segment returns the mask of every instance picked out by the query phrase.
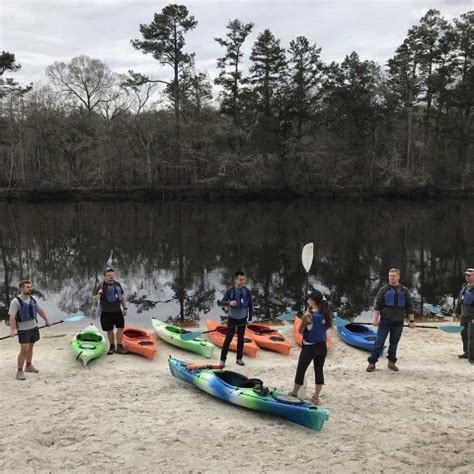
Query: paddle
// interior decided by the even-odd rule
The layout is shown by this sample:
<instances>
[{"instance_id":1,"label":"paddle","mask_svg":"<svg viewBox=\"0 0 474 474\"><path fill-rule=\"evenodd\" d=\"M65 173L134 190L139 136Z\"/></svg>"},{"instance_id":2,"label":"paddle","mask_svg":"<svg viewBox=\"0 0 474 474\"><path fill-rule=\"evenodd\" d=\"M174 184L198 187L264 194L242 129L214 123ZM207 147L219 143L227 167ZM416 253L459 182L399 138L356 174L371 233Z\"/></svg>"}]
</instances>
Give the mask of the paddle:
<instances>
[{"instance_id":1,"label":"paddle","mask_svg":"<svg viewBox=\"0 0 474 474\"><path fill-rule=\"evenodd\" d=\"M463 329L461 326L449 325L430 326L422 325L416 325L416 328L429 329L438 329L444 332L449 333L460 333ZM373 326L373 323L357 322L353 322L345 320L339 316L337 314L333 321L334 327L341 327L345 326L349 324L356 324ZM405 324L404 327L410 327Z\"/></svg>"},{"instance_id":2,"label":"paddle","mask_svg":"<svg viewBox=\"0 0 474 474\"><path fill-rule=\"evenodd\" d=\"M312 243L307 243L302 250L302 254L301 258L304 269L305 267L306 275L305 298L305 311L307 310L308 304L307 302L309 285L309 272L313 262L314 244Z\"/></svg>"},{"instance_id":3,"label":"paddle","mask_svg":"<svg viewBox=\"0 0 474 474\"><path fill-rule=\"evenodd\" d=\"M191 340L202 336L202 335L218 331L218 328L201 332L190 332L182 333L180 336L182 340ZM271 321L272 321L276 319L284 320L279 317L275 318L270 318L257 321L254 323L258 324L262 322ZM239 327L246 326L250 323L246 322L247 323L239 325L233 326L237 328Z\"/></svg>"},{"instance_id":4,"label":"paddle","mask_svg":"<svg viewBox=\"0 0 474 474\"><path fill-rule=\"evenodd\" d=\"M77 315L67 318L51 323L51 326L59 324L66 322L73 322L82 320L85 317L82 315ZM8 335L6 336L0 337L0 340L4 340L10 338L15 336L12 336ZM39 326L38 329L42 329L48 327L50 327L46 325L42 325L44 326ZM16 336L17 334L14 335Z\"/></svg>"},{"instance_id":5,"label":"paddle","mask_svg":"<svg viewBox=\"0 0 474 474\"><path fill-rule=\"evenodd\" d=\"M105 264L102 268L102 273L103 273L111 267L113 260L113 250L111 250L108 258ZM99 316L101 311L100 298L98 298L98 299L95 305L94 304L93 312L95 316ZM96 272L96 276L92 297L96 296L95 295L95 293L98 287L99 280L98 276L98 272Z\"/></svg>"}]
</instances>

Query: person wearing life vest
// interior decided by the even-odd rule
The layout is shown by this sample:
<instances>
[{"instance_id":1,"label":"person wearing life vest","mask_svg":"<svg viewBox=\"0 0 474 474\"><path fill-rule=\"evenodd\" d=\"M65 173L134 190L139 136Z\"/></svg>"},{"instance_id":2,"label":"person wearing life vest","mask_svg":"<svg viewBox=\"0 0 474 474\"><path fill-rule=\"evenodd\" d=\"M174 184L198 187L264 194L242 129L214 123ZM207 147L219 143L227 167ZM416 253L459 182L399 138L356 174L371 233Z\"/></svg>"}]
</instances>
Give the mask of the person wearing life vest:
<instances>
[{"instance_id":1,"label":"person wearing life vest","mask_svg":"<svg viewBox=\"0 0 474 474\"><path fill-rule=\"evenodd\" d=\"M388 353L388 368L394 371L400 370L396 365L397 359L396 355L398 344L402 334L404 321L408 316L408 324L409 328L416 328L413 307L413 302L408 289L400 284L400 271L396 268L392 268L389 272L388 277L389 283L381 287L376 297L372 317L372 324L378 328L377 337L373 350L368 360L367 372L374 372L379 358L383 351L384 345L388 335L390 335Z\"/></svg>"},{"instance_id":2,"label":"person wearing life vest","mask_svg":"<svg viewBox=\"0 0 474 474\"><path fill-rule=\"evenodd\" d=\"M124 328L125 324L124 318L127 314L128 310L128 304L121 284L115 280L114 270L110 268L104 272L104 281L96 289L93 301L95 303L99 297L100 300L101 312L100 320L103 331L107 332L109 343L109 349L107 354L110 355L116 352L119 354L126 354L128 351L122 346ZM115 346L115 337L114 328L117 328L116 338L117 344Z\"/></svg>"},{"instance_id":3,"label":"person wearing life vest","mask_svg":"<svg viewBox=\"0 0 474 474\"><path fill-rule=\"evenodd\" d=\"M10 336L14 337L17 332L20 348L20 352L17 359L17 368L16 379L21 380L26 380L24 373L40 373L32 364L34 344L40 339L40 335L38 327L38 314L44 321L47 326L51 325L46 313L35 298L32 295L32 283L28 280L22 280L19 285L20 294L11 300L8 315L9 313Z\"/></svg>"},{"instance_id":4,"label":"person wearing life vest","mask_svg":"<svg viewBox=\"0 0 474 474\"><path fill-rule=\"evenodd\" d=\"M316 290L311 293L308 301L309 307L309 311L304 312L299 330L303 337L301 350L298 362L293 389L288 395L297 397L299 391L304 382L305 373L312 361L315 373L315 390L311 400L314 405L318 405L320 393L324 384L324 377L323 368L327 352L327 330L332 327L332 315L328 304L321 292Z\"/></svg>"},{"instance_id":5,"label":"person wearing life vest","mask_svg":"<svg viewBox=\"0 0 474 474\"><path fill-rule=\"evenodd\" d=\"M463 348L463 353L457 356L462 359L467 359L472 363L474 363L474 268L467 268L464 273L466 282L462 287L454 311L453 318L457 318L460 317L460 324L463 328L461 333Z\"/></svg>"},{"instance_id":6,"label":"person wearing life vest","mask_svg":"<svg viewBox=\"0 0 474 474\"><path fill-rule=\"evenodd\" d=\"M246 274L242 271L237 271L234 275L234 285L228 289L220 303L223 306L228 306L229 310L226 335L221 353L220 364L224 368L231 341L237 330L237 354L236 363L244 367L243 357L244 337L247 321L251 321L253 316L253 308L251 295L249 289L245 286L246 280Z\"/></svg>"}]
</instances>

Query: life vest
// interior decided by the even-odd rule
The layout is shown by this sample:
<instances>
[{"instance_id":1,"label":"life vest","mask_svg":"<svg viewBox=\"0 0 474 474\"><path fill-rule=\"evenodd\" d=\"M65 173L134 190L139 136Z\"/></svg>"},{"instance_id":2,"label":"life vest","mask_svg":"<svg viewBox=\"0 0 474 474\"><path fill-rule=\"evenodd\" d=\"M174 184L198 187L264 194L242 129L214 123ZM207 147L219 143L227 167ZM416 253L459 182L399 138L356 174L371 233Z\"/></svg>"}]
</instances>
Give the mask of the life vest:
<instances>
[{"instance_id":1,"label":"life vest","mask_svg":"<svg viewBox=\"0 0 474 474\"><path fill-rule=\"evenodd\" d=\"M470 288L469 291L466 285L461 290L460 295L460 299L462 304L469 306L474 306L474 288Z\"/></svg>"},{"instance_id":2,"label":"life vest","mask_svg":"<svg viewBox=\"0 0 474 474\"><path fill-rule=\"evenodd\" d=\"M113 284L108 284L104 282L102 285L102 292L100 300L105 303L115 303L120 302L121 298L124 293L122 288L120 284L116 282L112 283Z\"/></svg>"},{"instance_id":3,"label":"life vest","mask_svg":"<svg viewBox=\"0 0 474 474\"><path fill-rule=\"evenodd\" d=\"M389 307L405 308L406 304L406 295L403 287L398 288L400 289L395 289L389 286L389 287L385 293L384 298L384 306Z\"/></svg>"},{"instance_id":4,"label":"life vest","mask_svg":"<svg viewBox=\"0 0 474 474\"><path fill-rule=\"evenodd\" d=\"M38 304L34 298L31 295L29 304L25 303L21 297L17 296L16 298L20 305L20 308L16 314L16 318L17 322L25 322L33 319L37 321Z\"/></svg>"},{"instance_id":5,"label":"life vest","mask_svg":"<svg viewBox=\"0 0 474 474\"><path fill-rule=\"evenodd\" d=\"M233 287L231 291L231 301L234 300L238 303L237 307L241 307L248 308L249 304L250 296L249 288L243 287L240 289ZM238 295L238 297L235 296Z\"/></svg>"},{"instance_id":6,"label":"life vest","mask_svg":"<svg viewBox=\"0 0 474 474\"><path fill-rule=\"evenodd\" d=\"M303 339L308 343L313 344L321 342L326 341L326 336L327 330L324 315L318 312L312 312L313 323L311 330L305 328L303 332Z\"/></svg>"}]
</instances>

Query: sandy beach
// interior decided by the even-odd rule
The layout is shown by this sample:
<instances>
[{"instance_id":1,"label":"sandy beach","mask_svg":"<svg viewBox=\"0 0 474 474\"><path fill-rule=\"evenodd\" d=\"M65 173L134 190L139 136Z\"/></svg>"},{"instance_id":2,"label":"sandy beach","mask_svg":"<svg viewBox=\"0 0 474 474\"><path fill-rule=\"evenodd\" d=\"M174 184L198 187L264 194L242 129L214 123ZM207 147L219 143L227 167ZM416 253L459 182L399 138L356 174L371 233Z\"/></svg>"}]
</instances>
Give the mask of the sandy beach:
<instances>
[{"instance_id":1,"label":"sandy beach","mask_svg":"<svg viewBox=\"0 0 474 474\"><path fill-rule=\"evenodd\" d=\"M171 376L166 361L169 354L185 360L205 361L199 357L160 342L156 359L152 361L132 355L105 355L84 369L76 362L68 345L73 333L47 329L37 346L34 362L40 374L27 374L27 380L23 382L14 379L18 345L16 339L0 342L0 380L1 402L0 472L341 472L472 472L474 461L474 366L456 357L460 348L460 336L433 330L405 330L399 348L399 373L387 370L385 359L380 362L375 373L365 373L367 354L344 344L335 334L325 367L326 385L322 395L322 406L330 412L330 418L321 432L314 432L289 422L223 403ZM263 379L266 385L289 390L293 380L299 348L294 348L289 357L261 350L256 359L245 358L247 366L238 370L247 375ZM237 370L234 359L230 353L228 369ZM313 372L309 372L311 385L313 380ZM218 348L213 359L218 360Z\"/></svg>"}]
</instances>

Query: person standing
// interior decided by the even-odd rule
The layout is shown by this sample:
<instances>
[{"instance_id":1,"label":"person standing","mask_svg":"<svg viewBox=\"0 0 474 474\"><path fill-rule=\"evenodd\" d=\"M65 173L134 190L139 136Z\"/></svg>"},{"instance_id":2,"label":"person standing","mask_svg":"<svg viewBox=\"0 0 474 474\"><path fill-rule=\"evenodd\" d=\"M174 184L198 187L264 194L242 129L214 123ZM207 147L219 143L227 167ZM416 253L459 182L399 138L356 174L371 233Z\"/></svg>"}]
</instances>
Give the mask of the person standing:
<instances>
[{"instance_id":1,"label":"person standing","mask_svg":"<svg viewBox=\"0 0 474 474\"><path fill-rule=\"evenodd\" d=\"M463 328L461 333L463 348L463 353L457 356L462 359L467 359L472 363L474 363L474 268L467 268L464 273L466 282L461 288L458 300L454 311L453 318L457 318L460 317L460 324Z\"/></svg>"},{"instance_id":2,"label":"person standing","mask_svg":"<svg viewBox=\"0 0 474 474\"><path fill-rule=\"evenodd\" d=\"M17 360L17 368L16 379L21 380L26 380L24 372L33 373L39 373L32 363L34 344L40 339L40 335L38 327L38 313L47 326L52 326L44 309L40 306L38 302L32 295L32 284L30 280L22 280L19 285L20 294L13 298L10 304L9 311L10 336L14 337L17 332L20 348Z\"/></svg>"},{"instance_id":3,"label":"person standing","mask_svg":"<svg viewBox=\"0 0 474 474\"><path fill-rule=\"evenodd\" d=\"M230 344L237 330L237 354L236 363L241 366L245 365L243 360L244 337L247 321L252 321L253 313L253 308L250 290L245 286L246 282L246 274L242 271L237 271L234 275L234 285L227 290L221 302L221 306L228 306L229 310L226 335L221 353L220 364L224 368Z\"/></svg>"},{"instance_id":4,"label":"person standing","mask_svg":"<svg viewBox=\"0 0 474 474\"><path fill-rule=\"evenodd\" d=\"M107 353L109 356L115 352L119 354L126 354L128 351L122 346L124 328L125 324L124 318L127 314L128 310L128 303L122 286L115 278L114 270L110 268L104 272L104 280L102 284L97 287L93 300L94 305L98 298L100 299L101 313L100 319L102 330L107 332L109 343L109 349ZM118 329L115 337L114 328ZM116 338L117 345L114 344Z\"/></svg>"},{"instance_id":5,"label":"person standing","mask_svg":"<svg viewBox=\"0 0 474 474\"><path fill-rule=\"evenodd\" d=\"M378 328L377 336L373 350L368 360L367 372L373 372L380 356L382 354L385 342L389 334L388 364L388 368L394 371L398 371L396 354L399 341L401 337L405 318L408 317L408 324L409 328L416 328L415 322L412 298L407 287L400 285L400 270L397 268L390 268L388 276L389 282L381 287L376 297L372 317L372 324Z\"/></svg>"},{"instance_id":6,"label":"person standing","mask_svg":"<svg viewBox=\"0 0 474 474\"><path fill-rule=\"evenodd\" d=\"M304 382L305 373L312 361L313 362L315 374L315 391L311 399L313 404L318 405L320 393L324 384L324 377L323 368L327 352L327 330L332 327L332 315L328 304L321 292L317 291L312 292L308 300L310 311L304 312L299 330L303 337L302 342L302 346L298 362L293 389L288 395L297 397L299 391Z\"/></svg>"}]
</instances>

